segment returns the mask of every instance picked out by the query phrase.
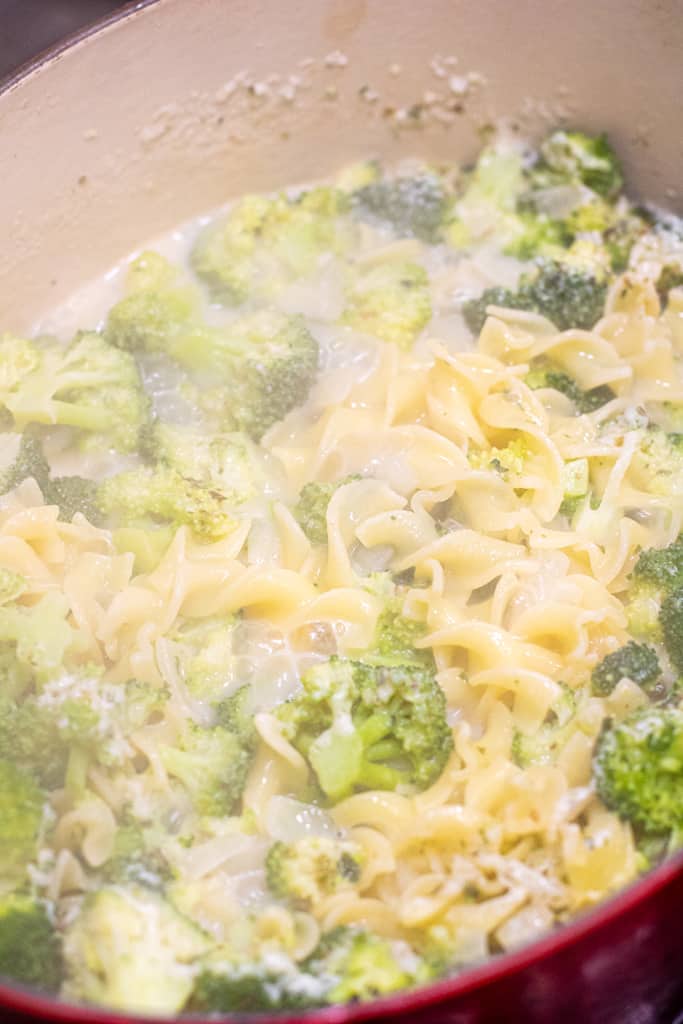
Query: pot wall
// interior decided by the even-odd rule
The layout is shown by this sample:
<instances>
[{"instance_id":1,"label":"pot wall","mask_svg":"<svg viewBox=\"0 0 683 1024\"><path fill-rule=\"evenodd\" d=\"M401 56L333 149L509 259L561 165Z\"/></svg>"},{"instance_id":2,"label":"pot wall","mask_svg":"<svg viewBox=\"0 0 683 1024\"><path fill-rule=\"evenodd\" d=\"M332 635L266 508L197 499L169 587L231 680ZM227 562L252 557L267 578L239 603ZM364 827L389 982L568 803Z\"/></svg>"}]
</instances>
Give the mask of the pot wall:
<instances>
[{"instance_id":1,"label":"pot wall","mask_svg":"<svg viewBox=\"0 0 683 1024\"><path fill-rule=\"evenodd\" d=\"M678 98L682 82L683 22L677 0L551 0L330 0L178 0L152 0L33 70L0 96L0 149L3 187L0 191L0 234L8 242L0 254L0 325L21 330L75 288L154 235L247 189L265 189L325 174L355 157L413 152L454 159L473 155L479 147L478 129L504 114L531 128L565 119L590 129L607 129L623 154L631 180L648 196L663 199L677 190L683 147Z\"/></svg>"}]
</instances>

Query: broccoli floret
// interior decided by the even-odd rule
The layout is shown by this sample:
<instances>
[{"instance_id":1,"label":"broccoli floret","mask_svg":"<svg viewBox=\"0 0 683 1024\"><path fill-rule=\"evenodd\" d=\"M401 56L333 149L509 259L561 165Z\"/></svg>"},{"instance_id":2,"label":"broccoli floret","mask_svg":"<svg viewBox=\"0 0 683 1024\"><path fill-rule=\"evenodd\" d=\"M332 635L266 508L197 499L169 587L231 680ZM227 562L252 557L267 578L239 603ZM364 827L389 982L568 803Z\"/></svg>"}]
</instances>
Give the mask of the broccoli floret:
<instances>
[{"instance_id":1,"label":"broccoli floret","mask_svg":"<svg viewBox=\"0 0 683 1024\"><path fill-rule=\"evenodd\" d=\"M593 694L599 696L607 696L611 693L622 678L628 678L640 686L648 693L661 677L661 669L655 649L649 645L629 641L625 646L607 655L592 671L591 680Z\"/></svg>"},{"instance_id":2,"label":"broccoli floret","mask_svg":"<svg viewBox=\"0 0 683 1024\"><path fill-rule=\"evenodd\" d=\"M176 470L185 477L202 484L206 488L221 495L232 504L237 504L261 495L268 482L258 447L245 435L237 432L208 435L201 430L156 423L146 435L145 451L148 456Z\"/></svg>"},{"instance_id":3,"label":"broccoli floret","mask_svg":"<svg viewBox=\"0 0 683 1024\"><path fill-rule=\"evenodd\" d=\"M428 277L426 271L417 264L405 261L389 261L374 266L359 273L347 290L345 310L341 322L360 332L376 336L384 341L394 343L403 348L409 348L431 318L432 311Z\"/></svg>"},{"instance_id":4,"label":"broccoli floret","mask_svg":"<svg viewBox=\"0 0 683 1024\"><path fill-rule=\"evenodd\" d=\"M534 390L546 388L556 390L565 395L573 403L580 414L591 413L613 399L615 395L611 388L605 385L601 385L587 391L581 388L575 380L560 367L544 360L539 360L525 377L526 385Z\"/></svg>"},{"instance_id":5,"label":"broccoli floret","mask_svg":"<svg viewBox=\"0 0 683 1024\"><path fill-rule=\"evenodd\" d=\"M563 331L571 328L590 329L603 314L606 294L606 282L593 274L556 261L541 265L536 272L522 277L517 291L496 287L485 290L479 298L466 301L462 308L463 315L472 332L478 336L483 328L489 306L496 305L506 308L526 310L538 313L552 321L558 329Z\"/></svg>"},{"instance_id":6,"label":"broccoli floret","mask_svg":"<svg viewBox=\"0 0 683 1024\"><path fill-rule=\"evenodd\" d=\"M480 470L497 472L505 480L511 475L517 476L524 471L525 464L530 454L528 443L524 437L515 437L504 448L492 447L481 449L471 449L468 453L468 460L473 468Z\"/></svg>"},{"instance_id":7,"label":"broccoli floret","mask_svg":"<svg viewBox=\"0 0 683 1024\"><path fill-rule=\"evenodd\" d=\"M230 423L229 429L243 430L257 442L269 428L306 399L316 377L318 365L318 345L301 317L286 315L272 311L260 311L236 320L220 331L214 331L200 346L191 341L187 344L175 344L171 353L174 358L204 381L205 392L199 391L199 399L209 414L218 415L221 423Z\"/></svg>"},{"instance_id":8,"label":"broccoli floret","mask_svg":"<svg viewBox=\"0 0 683 1024\"><path fill-rule=\"evenodd\" d=\"M226 690L231 685L234 659L234 630L237 619L233 616L186 620L171 635L182 679L193 698L213 703L224 699Z\"/></svg>"},{"instance_id":9,"label":"broccoli floret","mask_svg":"<svg viewBox=\"0 0 683 1024\"><path fill-rule=\"evenodd\" d=\"M635 453L631 471L636 480L641 479L643 488L651 493L663 496L671 496L683 492L683 433L668 433L657 426L649 425L639 450Z\"/></svg>"},{"instance_id":10,"label":"broccoli floret","mask_svg":"<svg viewBox=\"0 0 683 1024\"><path fill-rule=\"evenodd\" d=\"M465 186L462 194L453 205L451 219L446 231L447 240L456 248L465 248L490 236L495 236L503 245L514 244L518 238L530 230L528 223L523 223L517 213L517 204L525 186L524 168L522 154L499 143L482 151L465 181Z\"/></svg>"},{"instance_id":11,"label":"broccoli floret","mask_svg":"<svg viewBox=\"0 0 683 1024\"><path fill-rule=\"evenodd\" d=\"M641 552L635 565L625 599L629 631L637 637L656 642L661 642L663 638L660 620L660 612L663 601L667 594L683 586L683 539L679 538L667 547L646 549Z\"/></svg>"},{"instance_id":12,"label":"broccoli floret","mask_svg":"<svg viewBox=\"0 0 683 1024\"><path fill-rule=\"evenodd\" d=\"M664 548L652 548L643 550L640 554L633 571L634 579L667 589L671 589L683 585L683 537L679 537L676 541Z\"/></svg>"},{"instance_id":13,"label":"broccoli floret","mask_svg":"<svg viewBox=\"0 0 683 1024\"><path fill-rule=\"evenodd\" d=\"M14 893L0 898L0 975L26 985L31 985L47 991L55 991L59 986L62 974L61 942L44 906L28 895Z\"/></svg>"},{"instance_id":14,"label":"broccoli floret","mask_svg":"<svg viewBox=\"0 0 683 1024\"><path fill-rule=\"evenodd\" d=\"M116 1010L164 1015L173 1015L182 1009L192 989L193 979L192 967L207 951L210 941L195 925L180 914L157 893L144 887L104 887L87 896L78 918L65 931L63 950L67 979L63 990L66 997L78 1001L104 1005Z\"/></svg>"},{"instance_id":15,"label":"broccoli floret","mask_svg":"<svg viewBox=\"0 0 683 1024\"><path fill-rule=\"evenodd\" d=\"M0 759L0 820L2 824L0 836L0 878L20 880L24 877L28 863L35 857L42 826L45 802L45 794L31 776L6 759Z\"/></svg>"},{"instance_id":16,"label":"broccoli floret","mask_svg":"<svg viewBox=\"0 0 683 1024\"><path fill-rule=\"evenodd\" d=\"M26 578L20 574L6 568L0 566L0 606L7 603L16 601L22 594L26 590L27 584Z\"/></svg>"},{"instance_id":17,"label":"broccoli floret","mask_svg":"<svg viewBox=\"0 0 683 1024\"><path fill-rule=\"evenodd\" d=\"M68 603L62 594L49 592L33 605L6 604L0 607L0 674L4 675L3 687L5 694L17 696L33 683L41 685L59 672L70 649L77 646L78 635L67 621L69 609Z\"/></svg>"},{"instance_id":18,"label":"broccoli floret","mask_svg":"<svg viewBox=\"0 0 683 1024\"><path fill-rule=\"evenodd\" d=\"M102 877L108 884L141 886L161 892L173 876L168 862L158 847L149 841L145 829L135 820L130 819L123 822L117 830L112 855L102 867Z\"/></svg>"},{"instance_id":19,"label":"broccoli floret","mask_svg":"<svg viewBox=\"0 0 683 1024\"><path fill-rule=\"evenodd\" d=\"M438 238L447 208L447 198L441 179L435 174L427 172L418 176L402 177L371 182L354 194L352 200L355 208L363 214L369 214L390 225L399 236L413 236L427 243L434 243Z\"/></svg>"},{"instance_id":20,"label":"broccoli floret","mask_svg":"<svg viewBox=\"0 0 683 1024\"><path fill-rule=\"evenodd\" d=\"M241 687L229 697L220 701L216 706L217 724L225 728L234 734L247 751L252 752L257 744L257 734L254 722L254 716L249 703L250 688L246 685Z\"/></svg>"},{"instance_id":21,"label":"broccoli floret","mask_svg":"<svg viewBox=\"0 0 683 1024\"><path fill-rule=\"evenodd\" d=\"M648 218L641 209L636 211L620 212L613 224L606 229L603 236L604 245L609 256L612 269L615 273L620 273L628 268L631 251L638 240L649 228Z\"/></svg>"},{"instance_id":22,"label":"broccoli floret","mask_svg":"<svg viewBox=\"0 0 683 1024\"><path fill-rule=\"evenodd\" d=\"M267 296L291 281L314 272L324 254L342 252L348 243L348 233L340 216L348 208L348 197L340 190L320 186L292 199L285 197L247 196L234 205L224 220L209 225L200 235L191 253L191 262L194 270L208 287L213 300L229 305L241 304L249 296Z\"/></svg>"},{"instance_id":23,"label":"broccoli floret","mask_svg":"<svg viewBox=\"0 0 683 1024\"><path fill-rule=\"evenodd\" d=\"M376 666L334 657L326 663L314 666L303 675L301 693L278 708L277 713L291 742L307 758L323 791L330 800L337 801L359 789L395 789L403 784L423 790L433 783L442 772L453 748L452 734L447 722L445 697L433 673L415 666Z\"/></svg>"},{"instance_id":24,"label":"broccoli floret","mask_svg":"<svg viewBox=\"0 0 683 1024\"><path fill-rule=\"evenodd\" d=\"M28 478L33 478L39 486L46 504L58 506L60 519L70 522L76 512L81 512L91 523L98 524L101 516L97 501L97 482L78 476L52 478L40 440L29 431L22 436L14 459L0 475L0 494L14 489Z\"/></svg>"},{"instance_id":25,"label":"broccoli floret","mask_svg":"<svg viewBox=\"0 0 683 1024\"><path fill-rule=\"evenodd\" d=\"M190 336L197 343L201 343L202 327L199 318L199 297L194 289L178 281L176 269L163 257L152 251L145 251L129 267L126 283L126 296L110 309L105 330L105 339L116 347L133 352L168 352L177 338Z\"/></svg>"},{"instance_id":26,"label":"broccoli floret","mask_svg":"<svg viewBox=\"0 0 683 1024\"><path fill-rule=\"evenodd\" d=\"M188 526L202 539L217 540L234 530L235 522L227 510L226 503L222 496L207 489L197 482L183 476L174 469L160 465L153 469L143 467L121 473L107 479L99 487L97 493L98 506L104 515L112 518L116 523L135 526L151 522L169 523L175 527Z\"/></svg>"},{"instance_id":27,"label":"broccoli floret","mask_svg":"<svg viewBox=\"0 0 683 1024\"><path fill-rule=\"evenodd\" d=\"M553 704L543 724L532 734L527 734L515 729L513 736L511 754L512 759L520 768L526 768L532 765L541 765L554 763L558 755L576 729L577 694L565 684L560 684L562 688L560 694Z\"/></svg>"},{"instance_id":28,"label":"broccoli floret","mask_svg":"<svg viewBox=\"0 0 683 1024\"><path fill-rule=\"evenodd\" d=\"M6 335L0 341L0 358L4 368L0 391L0 405L9 411L17 428L22 429L30 424L62 425L76 428L88 434L97 435L98 444L107 444L122 451L133 451L137 448L140 431L148 416L149 403L142 386L133 356L107 343L102 336L92 332L80 333L66 348L55 342L34 343Z\"/></svg>"},{"instance_id":29,"label":"broccoli floret","mask_svg":"<svg viewBox=\"0 0 683 1024\"><path fill-rule=\"evenodd\" d=\"M667 833L683 825L683 710L649 707L636 713L618 725L607 723L600 735L594 755L594 773L599 793L605 803L622 817L649 833Z\"/></svg>"},{"instance_id":30,"label":"broccoli floret","mask_svg":"<svg viewBox=\"0 0 683 1024\"><path fill-rule=\"evenodd\" d=\"M619 162L605 135L592 137L580 132L570 132L559 130L554 132L543 141L539 149L541 160L538 170L542 173L549 172L549 180L562 181L579 181L602 197L611 198L618 194L623 185L623 176Z\"/></svg>"},{"instance_id":31,"label":"broccoli floret","mask_svg":"<svg viewBox=\"0 0 683 1024\"><path fill-rule=\"evenodd\" d=\"M177 746L164 745L159 750L166 771L183 785L199 813L211 816L229 816L239 804L246 781L254 750L254 741L245 743L245 737L235 732L224 724L219 724L207 729L190 722L183 732Z\"/></svg>"},{"instance_id":32,"label":"broccoli floret","mask_svg":"<svg viewBox=\"0 0 683 1024\"><path fill-rule=\"evenodd\" d=\"M659 295L662 306L667 305L669 293L672 289L683 287L683 267L679 264L666 264L661 270L656 283L656 288Z\"/></svg>"},{"instance_id":33,"label":"broccoli floret","mask_svg":"<svg viewBox=\"0 0 683 1024\"><path fill-rule=\"evenodd\" d=\"M665 647L673 665L679 673L683 673L683 585L670 592L663 600L659 614L659 622Z\"/></svg>"},{"instance_id":34,"label":"broccoli floret","mask_svg":"<svg viewBox=\"0 0 683 1024\"><path fill-rule=\"evenodd\" d=\"M274 895L296 907L306 909L316 906L320 900L341 889L351 888L358 882L361 872L358 847L353 843L325 837L309 836L291 843L277 842L270 847L266 860L266 874L268 886Z\"/></svg>"},{"instance_id":35,"label":"broccoli floret","mask_svg":"<svg viewBox=\"0 0 683 1024\"><path fill-rule=\"evenodd\" d=\"M305 970L314 976L330 978L331 984L325 1001L333 1004L367 1000L391 993L430 979L431 975L428 965L403 943L393 944L378 936L361 929L340 926L325 934L316 948L303 965ZM398 951L397 946L403 946L402 952Z\"/></svg>"},{"instance_id":36,"label":"broccoli floret","mask_svg":"<svg viewBox=\"0 0 683 1024\"><path fill-rule=\"evenodd\" d=\"M293 509L293 513L307 537L314 544L327 544L327 510L331 499L336 490L341 486L359 479L361 477L352 475L335 482L327 482L313 481L306 484L301 490L298 501Z\"/></svg>"},{"instance_id":37,"label":"broccoli floret","mask_svg":"<svg viewBox=\"0 0 683 1024\"><path fill-rule=\"evenodd\" d=\"M399 597L390 597L378 618L372 645L363 655L363 661L369 664L386 667L401 666L413 666L435 672L435 664L432 649L416 647L416 643L427 635L427 628L424 622L405 617L403 613L403 600Z\"/></svg>"},{"instance_id":38,"label":"broccoli floret","mask_svg":"<svg viewBox=\"0 0 683 1024\"><path fill-rule=\"evenodd\" d=\"M282 954L264 957L261 963L230 962L209 964L201 972L196 981L189 1008L200 1013L252 1013L271 1010L303 1010L324 1004L329 981L313 977Z\"/></svg>"},{"instance_id":39,"label":"broccoli floret","mask_svg":"<svg viewBox=\"0 0 683 1024\"><path fill-rule=\"evenodd\" d=\"M39 706L33 699L17 703L5 694L0 694L0 757L9 760L23 771L36 777L48 788L56 788L63 784L68 756L68 750L58 734L53 716L49 709Z\"/></svg>"}]
</instances>

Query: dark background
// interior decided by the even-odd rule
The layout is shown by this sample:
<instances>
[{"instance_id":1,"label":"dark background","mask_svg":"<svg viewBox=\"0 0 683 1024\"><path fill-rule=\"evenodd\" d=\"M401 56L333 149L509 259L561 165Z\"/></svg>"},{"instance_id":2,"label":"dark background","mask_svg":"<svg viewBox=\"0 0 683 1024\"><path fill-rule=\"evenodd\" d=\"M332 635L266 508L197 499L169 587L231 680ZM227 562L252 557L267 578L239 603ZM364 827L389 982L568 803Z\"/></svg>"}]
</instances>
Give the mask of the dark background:
<instances>
[{"instance_id":1,"label":"dark background","mask_svg":"<svg viewBox=\"0 0 683 1024\"><path fill-rule=\"evenodd\" d=\"M11 73L14 69L58 40L72 34L83 26L95 21L124 4L125 0L0 0L0 79Z\"/></svg>"}]
</instances>

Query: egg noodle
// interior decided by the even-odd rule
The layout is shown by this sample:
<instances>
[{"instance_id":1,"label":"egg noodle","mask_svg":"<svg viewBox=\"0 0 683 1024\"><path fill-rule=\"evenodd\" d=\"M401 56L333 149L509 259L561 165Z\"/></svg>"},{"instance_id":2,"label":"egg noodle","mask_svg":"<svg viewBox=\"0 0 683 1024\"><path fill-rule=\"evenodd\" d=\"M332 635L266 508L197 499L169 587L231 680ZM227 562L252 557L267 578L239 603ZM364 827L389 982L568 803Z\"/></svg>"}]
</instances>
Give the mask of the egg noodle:
<instances>
[{"instance_id":1,"label":"egg noodle","mask_svg":"<svg viewBox=\"0 0 683 1024\"><path fill-rule=\"evenodd\" d=\"M176 527L156 563L143 566L112 523L93 524L79 511L67 522L30 476L0 499L0 567L22 577L21 610L49 600L65 634L61 669L40 688L39 703L85 702L100 714L99 754L85 759L81 777L49 787L39 850L28 867L30 888L48 907L64 941L64 996L134 1009L177 1012L187 1004L200 963L229 954L269 971L279 955L301 965L330 930L349 925L387 940L404 967L406 985L422 976L410 964L438 947L452 971L530 941L632 882L647 867L631 823L605 804L596 790L593 753L605 721L620 722L652 701L641 685L625 675L603 696L589 686L594 668L634 637L626 607L632 573L642 550L672 545L683 528L683 477L672 463L654 473L642 452L653 428L683 399L683 291L657 292L661 264L643 242L625 270L610 275L602 313L592 327L560 330L540 312L491 304L478 339L470 335L458 311L462 299L519 276L521 260L492 252L489 234L470 255L440 256L447 245L390 233L370 219L349 262L363 275L398 258L427 267L432 316L408 347L351 323L331 326L315 308L341 260L325 266L306 293L290 283L272 302L304 316L326 355L310 395L262 435L267 495L235 507L223 536L201 538L190 524ZM428 787L356 788L335 802L316 790L314 771L277 710L300 692L301 675L331 659L359 659L370 649L387 602L415 627L417 652L432 652L454 748ZM225 698L249 684L256 737L241 801L226 816L200 813L166 757L190 722L208 728L211 712L187 681L183 631L222 621L232 631L221 684ZM271 846L312 837L346 844L360 869L341 885L316 885L309 903L277 898L267 886L265 860ZM166 926L158 911L159 884L109 882L107 872L132 821L163 859L172 879L162 886L168 908L197 927L193 941L157 956ZM324 515L325 543L310 539L297 512L297 497L306 483L336 482ZM586 393L609 388L605 403L579 414L567 393L531 384L531 369L551 364ZM144 719L125 729L116 725L123 689L131 680L168 696ZM125 926L111 910L84 941L78 923L103 888L130 902ZM115 959L129 944L140 960L133 974L116 978ZM81 465L55 427L45 446ZM133 981L159 959L157 987ZM556 744L543 746L549 729L560 724ZM522 757L525 742L540 753Z\"/></svg>"}]
</instances>

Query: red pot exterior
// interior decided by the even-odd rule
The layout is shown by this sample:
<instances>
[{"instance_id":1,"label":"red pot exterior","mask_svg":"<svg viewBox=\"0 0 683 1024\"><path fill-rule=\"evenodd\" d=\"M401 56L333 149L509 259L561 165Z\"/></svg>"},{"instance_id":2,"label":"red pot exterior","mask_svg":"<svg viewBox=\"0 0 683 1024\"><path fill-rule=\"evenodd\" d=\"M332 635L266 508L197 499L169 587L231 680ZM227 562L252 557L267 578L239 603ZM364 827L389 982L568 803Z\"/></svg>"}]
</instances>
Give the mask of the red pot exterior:
<instances>
[{"instance_id":1,"label":"red pot exterior","mask_svg":"<svg viewBox=\"0 0 683 1024\"><path fill-rule=\"evenodd\" d=\"M534 945L424 989L364 1005L333 1008L307 1014L246 1017L261 1024L295 1024L303 1020L312 1024L354 1024L361 1021L381 1020L407 1024L573 1024L671 1024L683 1008L683 858L679 856L607 903ZM24 1024L50 1021L65 1024L133 1024L141 1019L92 1009L71 1007L0 985L0 1021L4 1024ZM148 1024L168 1024L168 1020L144 1018ZM200 1017L187 1017L197 1024L211 1024Z\"/></svg>"}]
</instances>

